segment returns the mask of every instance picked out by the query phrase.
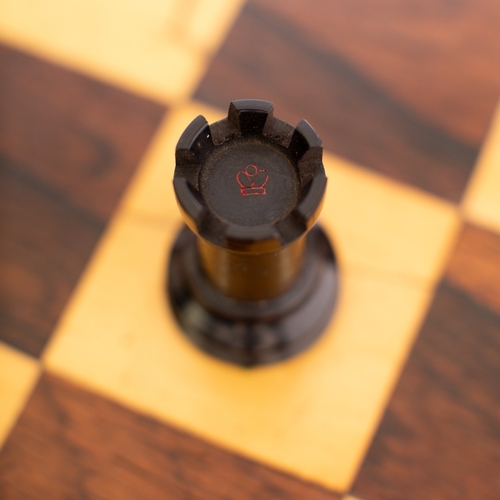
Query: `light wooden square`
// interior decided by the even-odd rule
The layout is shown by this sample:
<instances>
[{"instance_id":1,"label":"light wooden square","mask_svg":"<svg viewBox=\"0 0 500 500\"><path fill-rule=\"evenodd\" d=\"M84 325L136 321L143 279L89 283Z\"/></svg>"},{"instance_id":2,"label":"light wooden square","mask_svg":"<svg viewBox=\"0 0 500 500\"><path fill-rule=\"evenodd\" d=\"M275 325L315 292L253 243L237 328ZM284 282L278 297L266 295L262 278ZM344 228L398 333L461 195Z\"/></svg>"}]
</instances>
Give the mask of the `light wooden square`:
<instances>
[{"instance_id":1,"label":"light wooden square","mask_svg":"<svg viewBox=\"0 0 500 500\"><path fill-rule=\"evenodd\" d=\"M40 372L40 365L38 361L24 354L1 342L0 344L0 449L18 418L37 380Z\"/></svg>"},{"instance_id":2,"label":"light wooden square","mask_svg":"<svg viewBox=\"0 0 500 500\"><path fill-rule=\"evenodd\" d=\"M499 104L487 137L484 143L477 163L465 194L464 199L462 204L465 217L470 221L494 231L500 233L500 105Z\"/></svg>"},{"instance_id":3,"label":"light wooden square","mask_svg":"<svg viewBox=\"0 0 500 500\"><path fill-rule=\"evenodd\" d=\"M165 271L168 254L181 223L170 187L173 169L173 148L183 127L204 108L194 103L175 111L162 126L128 194L79 285L43 358L48 369L137 409L239 453L304 478L341 491L348 491L426 312L458 228L458 216L453 206L416 190L408 188L327 154L325 161L329 185L321 223L333 239L340 258L341 292L335 316L323 337L312 348L293 359L269 366L246 370L212 358L200 352L179 332L164 295Z\"/></svg>"},{"instance_id":4,"label":"light wooden square","mask_svg":"<svg viewBox=\"0 0 500 500\"><path fill-rule=\"evenodd\" d=\"M168 103L186 98L191 94L205 70L209 58L221 43L242 5L243 0L198 0L191 2L180 0L73 0L69 2L65 0L2 0L0 10L0 39L4 42L85 73L153 99L157 99Z\"/></svg>"}]
</instances>

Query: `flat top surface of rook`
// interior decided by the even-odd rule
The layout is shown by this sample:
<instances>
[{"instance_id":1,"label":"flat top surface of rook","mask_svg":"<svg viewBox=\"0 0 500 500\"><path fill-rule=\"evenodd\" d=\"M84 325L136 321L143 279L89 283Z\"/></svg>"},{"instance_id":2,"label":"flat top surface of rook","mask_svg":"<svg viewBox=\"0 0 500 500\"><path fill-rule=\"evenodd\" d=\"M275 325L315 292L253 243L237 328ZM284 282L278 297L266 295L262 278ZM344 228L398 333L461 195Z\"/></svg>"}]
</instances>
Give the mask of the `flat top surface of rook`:
<instances>
[{"instance_id":1,"label":"flat top surface of rook","mask_svg":"<svg viewBox=\"0 0 500 500\"><path fill-rule=\"evenodd\" d=\"M299 186L297 171L288 156L281 147L258 138L230 141L217 150L204 165L200 174L200 191L207 205L224 221L234 224L248 226L274 223L284 218L297 203Z\"/></svg>"}]
</instances>

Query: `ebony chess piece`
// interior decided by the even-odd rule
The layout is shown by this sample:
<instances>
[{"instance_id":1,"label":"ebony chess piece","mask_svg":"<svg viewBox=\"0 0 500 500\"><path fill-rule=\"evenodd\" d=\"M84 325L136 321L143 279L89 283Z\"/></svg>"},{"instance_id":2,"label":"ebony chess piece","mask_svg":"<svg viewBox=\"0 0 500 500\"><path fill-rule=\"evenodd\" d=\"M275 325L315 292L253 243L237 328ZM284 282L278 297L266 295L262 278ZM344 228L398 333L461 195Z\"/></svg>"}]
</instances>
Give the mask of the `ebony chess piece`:
<instances>
[{"instance_id":1,"label":"ebony chess piece","mask_svg":"<svg viewBox=\"0 0 500 500\"><path fill-rule=\"evenodd\" d=\"M333 250L324 232L314 224L320 212L327 182L322 161L322 143L312 127L303 119L296 128L273 116L273 103L261 100L237 100L230 103L228 117L211 125L200 115L186 128L177 145L174 187L178 203L187 225L178 236L170 257L167 290L174 312L184 333L203 350L223 359L246 366L272 362L292 356L309 346L324 330L332 313L338 290L337 268Z\"/></svg>"}]
</instances>

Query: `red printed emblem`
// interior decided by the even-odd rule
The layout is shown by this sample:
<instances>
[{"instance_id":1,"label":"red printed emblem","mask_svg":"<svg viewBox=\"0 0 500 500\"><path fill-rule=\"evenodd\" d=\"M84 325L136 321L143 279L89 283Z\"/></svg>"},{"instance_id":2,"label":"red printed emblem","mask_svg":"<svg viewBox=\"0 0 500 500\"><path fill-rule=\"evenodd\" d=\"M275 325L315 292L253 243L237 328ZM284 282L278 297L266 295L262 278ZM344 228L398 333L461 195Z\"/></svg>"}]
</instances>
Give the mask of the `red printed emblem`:
<instances>
[{"instance_id":1,"label":"red printed emblem","mask_svg":"<svg viewBox=\"0 0 500 500\"><path fill-rule=\"evenodd\" d=\"M262 169L259 170L254 164L250 164L244 170L237 172L236 179L241 189L240 191L242 196L257 195L267 195L267 190L265 186L269 179L269 176L266 170Z\"/></svg>"}]
</instances>

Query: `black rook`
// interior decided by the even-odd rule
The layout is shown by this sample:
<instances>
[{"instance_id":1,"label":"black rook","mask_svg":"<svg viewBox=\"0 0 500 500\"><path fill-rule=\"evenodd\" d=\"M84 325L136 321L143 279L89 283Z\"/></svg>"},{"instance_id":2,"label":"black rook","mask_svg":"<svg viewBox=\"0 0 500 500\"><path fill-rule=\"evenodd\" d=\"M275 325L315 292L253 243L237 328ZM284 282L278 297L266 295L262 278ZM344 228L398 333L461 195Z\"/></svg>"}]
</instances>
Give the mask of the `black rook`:
<instances>
[{"instance_id":1,"label":"black rook","mask_svg":"<svg viewBox=\"0 0 500 500\"><path fill-rule=\"evenodd\" d=\"M184 332L205 351L238 364L249 365L271 362L288 357L305 348L319 336L329 320L337 293L337 275L334 254L324 233L314 225L320 211L327 182L322 161L322 143L312 127L303 119L296 128L274 117L272 103L259 100L237 100L230 104L228 117L211 125L200 115L186 128L177 145L174 187L178 203L188 227L181 232L172 251L169 269L168 291L175 314Z\"/></svg>"}]
</instances>

